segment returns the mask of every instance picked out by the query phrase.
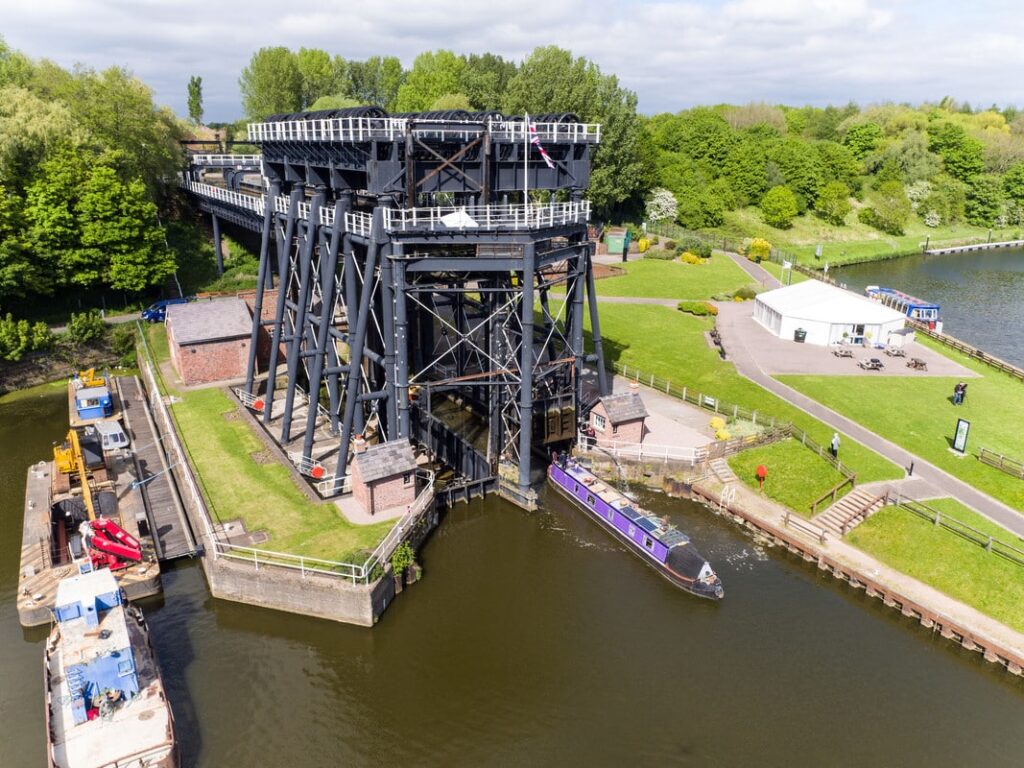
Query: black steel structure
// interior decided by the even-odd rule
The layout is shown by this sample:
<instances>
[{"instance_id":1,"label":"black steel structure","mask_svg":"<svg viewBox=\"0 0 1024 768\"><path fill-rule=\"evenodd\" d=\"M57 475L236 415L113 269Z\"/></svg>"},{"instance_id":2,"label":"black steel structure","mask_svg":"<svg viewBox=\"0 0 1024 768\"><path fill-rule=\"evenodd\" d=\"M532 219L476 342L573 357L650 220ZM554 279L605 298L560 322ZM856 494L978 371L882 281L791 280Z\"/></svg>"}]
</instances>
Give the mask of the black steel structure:
<instances>
[{"instance_id":1,"label":"black steel structure","mask_svg":"<svg viewBox=\"0 0 1024 768\"><path fill-rule=\"evenodd\" d=\"M322 478L319 487L327 495L342 490L355 435L375 433L383 440L411 439L470 480L499 479L501 487L524 503L550 448L574 440L584 411L582 373L587 362L605 377L587 226L590 208L583 195L589 181L591 148L600 140L600 126L581 123L573 115L539 115L527 121L494 113L453 112L391 115L369 108L279 116L249 126L249 141L262 147L262 156L193 155L181 185L215 221L215 236L222 222L261 233L260 266L244 401L258 411L303 472ZM258 371L257 349L262 327L270 336L268 373ZM584 351L584 313L589 311L593 352Z\"/></svg>"}]
</instances>

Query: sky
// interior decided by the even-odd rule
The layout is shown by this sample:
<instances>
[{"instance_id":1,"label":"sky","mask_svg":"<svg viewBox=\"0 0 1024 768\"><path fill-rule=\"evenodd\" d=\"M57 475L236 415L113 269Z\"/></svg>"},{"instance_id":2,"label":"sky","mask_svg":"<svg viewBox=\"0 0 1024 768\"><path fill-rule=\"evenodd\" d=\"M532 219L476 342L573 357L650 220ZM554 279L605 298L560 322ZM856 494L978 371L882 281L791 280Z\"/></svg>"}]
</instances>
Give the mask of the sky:
<instances>
[{"instance_id":1,"label":"sky","mask_svg":"<svg viewBox=\"0 0 1024 768\"><path fill-rule=\"evenodd\" d=\"M34 58L48 58L68 67L76 63L99 69L114 65L125 66L152 87L156 101L186 115L186 85L190 75L202 75L206 121L232 121L242 116L237 78L254 51L264 46L317 47L353 60L376 55L397 55L407 67L420 51L443 48L460 53L491 52L519 61L535 47L556 44L590 59L638 94L640 111L649 114L707 104L763 101L790 105L936 101L946 95L975 105L1024 105L1024 13L1018 12L1019 0L745 0L670 2L635 0L488 0L389 0L365 2L315 0L0 0L0 33L10 46Z\"/></svg>"}]
</instances>

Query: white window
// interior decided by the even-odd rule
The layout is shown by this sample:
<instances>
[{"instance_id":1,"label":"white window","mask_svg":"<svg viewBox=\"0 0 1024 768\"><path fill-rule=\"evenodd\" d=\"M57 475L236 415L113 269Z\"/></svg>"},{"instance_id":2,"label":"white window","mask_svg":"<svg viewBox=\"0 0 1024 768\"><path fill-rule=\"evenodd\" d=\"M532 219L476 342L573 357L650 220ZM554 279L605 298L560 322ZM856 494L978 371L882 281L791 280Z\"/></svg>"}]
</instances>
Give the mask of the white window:
<instances>
[{"instance_id":1,"label":"white window","mask_svg":"<svg viewBox=\"0 0 1024 768\"><path fill-rule=\"evenodd\" d=\"M600 414L595 413L593 416L595 429L602 431L604 431L606 427L606 420L604 416Z\"/></svg>"}]
</instances>

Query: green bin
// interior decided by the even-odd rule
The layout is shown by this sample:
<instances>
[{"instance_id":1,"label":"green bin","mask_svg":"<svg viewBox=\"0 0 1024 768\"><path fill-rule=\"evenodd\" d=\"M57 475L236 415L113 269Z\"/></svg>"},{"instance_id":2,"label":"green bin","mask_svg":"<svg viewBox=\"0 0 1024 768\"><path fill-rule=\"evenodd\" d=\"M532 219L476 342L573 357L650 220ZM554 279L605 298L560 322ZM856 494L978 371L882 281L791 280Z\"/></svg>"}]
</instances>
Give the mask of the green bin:
<instances>
[{"instance_id":1,"label":"green bin","mask_svg":"<svg viewBox=\"0 0 1024 768\"><path fill-rule=\"evenodd\" d=\"M799 328L794 331L794 342L804 343L806 339L807 333L806 329Z\"/></svg>"}]
</instances>

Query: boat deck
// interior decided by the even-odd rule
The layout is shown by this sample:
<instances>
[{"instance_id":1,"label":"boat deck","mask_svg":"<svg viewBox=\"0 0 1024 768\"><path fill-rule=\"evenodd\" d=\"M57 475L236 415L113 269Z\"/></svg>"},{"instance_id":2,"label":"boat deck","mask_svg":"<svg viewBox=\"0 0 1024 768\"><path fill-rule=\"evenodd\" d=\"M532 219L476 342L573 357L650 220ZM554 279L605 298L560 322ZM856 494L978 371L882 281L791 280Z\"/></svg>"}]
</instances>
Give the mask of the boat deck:
<instances>
[{"instance_id":1,"label":"boat deck","mask_svg":"<svg viewBox=\"0 0 1024 768\"><path fill-rule=\"evenodd\" d=\"M65 658L63 644L57 642L48 654L47 667L49 684L48 699L54 765L64 768L95 768L99 766L143 764L149 766L174 766L173 720L160 677L145 634L134 620L126 617L123 609L110 611L100 626L120 624L120 632L129 636L138 671L140 692L130 701L115 709L109 718L98 718L78 725L74 723L70 703L71 691L64 675L64 666L77 663L77 658Z\"/></svg>"},{"instance_id":2,"label":"boat deck","mask_svg":"<svg viewBox=\"0 0 1024 768\"><path fill-rule=\"evenodd\" d=\"M50 510L53 493L52 462L38 462L29 468L27 475L22 544L17 602L20 623L26 627L50 624L58 582L77 573L74 563L54 563L51 554ZM115 572L115 577L129 599L134 600L159 593L161 589L160 571L151 538L140 534L138 520L146 516L140 489L131 487L135 470L131 462L116 457L112 463L111 479L118 498L119 524L130 534L141 541L143 548L143 562Z\"/></svg>"},{"instance_id":3,"label":"boat deck","mask_svg":"<svg viewBox=\"0 0 1024 768\"><path fill-rule=\"evenodd\" d=\"M100 421L120 421L122 410L122 404L119 396L114 386L110 386L110 390L113 412L111 416L90 418L82 418L78 414L75 402L75 389L70 383L67 388L67 394L69 414L69 423L71 427L81 427L94 424Z\"/></svg>"},{"instance_id":4,"label":"boat deck","mask_svg":"<svg viewBox=\"0 0 1024 768\"><path fill-rule=\"evenodd\" d=\"M145 484L140 486L159 560L167 560L197 554L198 548L172 475L168 470L168 464L143 391L137 377L117 377L115 382L126 427L131 439L131 444L137 475Z\"/></svg>"}]
</instances>

